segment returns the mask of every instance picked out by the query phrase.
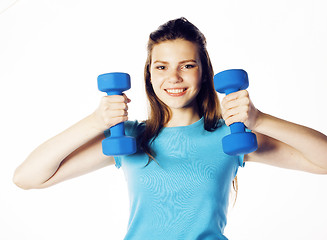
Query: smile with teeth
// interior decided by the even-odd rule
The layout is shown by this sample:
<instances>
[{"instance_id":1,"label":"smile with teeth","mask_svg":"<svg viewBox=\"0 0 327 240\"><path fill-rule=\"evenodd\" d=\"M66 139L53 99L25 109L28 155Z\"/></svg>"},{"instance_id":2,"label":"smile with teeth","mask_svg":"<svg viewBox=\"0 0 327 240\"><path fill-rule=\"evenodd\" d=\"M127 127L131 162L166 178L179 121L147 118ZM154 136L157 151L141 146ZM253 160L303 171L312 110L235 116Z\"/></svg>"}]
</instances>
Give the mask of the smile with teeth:
<instances>
[{"instance_id":1,"label":"smile with teeth","mask_svg":"<svg viewBox=\"0 0 327 240\"><path fill-rule=\"evenodd\" d=\"M184 95L186 92L187 88L168 88L170 89L165 89L165 90L169 96L175 97L179 97Z\"/></svg>"},{"instance_id":2,"label":"smile with teeth","mask_svg":"<svg viewBox=\"0 0 327 240\"><path fill-rule=\"evenodd\" d=\"M167 89L165 90L169 93L176 94L184 92L186 89L184 88L179 88L175 89Z\"/></svg>"}]
</instances>

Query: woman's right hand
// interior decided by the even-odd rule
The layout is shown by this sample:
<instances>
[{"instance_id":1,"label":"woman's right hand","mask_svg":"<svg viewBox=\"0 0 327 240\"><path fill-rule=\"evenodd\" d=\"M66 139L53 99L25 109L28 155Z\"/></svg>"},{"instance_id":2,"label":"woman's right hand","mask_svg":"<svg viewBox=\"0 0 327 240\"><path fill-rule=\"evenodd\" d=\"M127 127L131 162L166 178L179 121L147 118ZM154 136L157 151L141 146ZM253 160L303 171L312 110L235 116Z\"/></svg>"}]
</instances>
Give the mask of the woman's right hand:
<instances>
[{"instance_id":1,"label":"woman's right hand","mask_svg":"<svg viewBox=\"0 0 327 240\"><path fill-rule=\"evenodd\" d=\"M128 108L127 104L132 101L124 94L122 95L114 95L106 96L102 97L102 98L98 107L93 114L93 118L95 122L95 126L98 131L102 132L113 126L117 124L128 120L128 111L127 113Z\"/></svg>"}]
</instances>

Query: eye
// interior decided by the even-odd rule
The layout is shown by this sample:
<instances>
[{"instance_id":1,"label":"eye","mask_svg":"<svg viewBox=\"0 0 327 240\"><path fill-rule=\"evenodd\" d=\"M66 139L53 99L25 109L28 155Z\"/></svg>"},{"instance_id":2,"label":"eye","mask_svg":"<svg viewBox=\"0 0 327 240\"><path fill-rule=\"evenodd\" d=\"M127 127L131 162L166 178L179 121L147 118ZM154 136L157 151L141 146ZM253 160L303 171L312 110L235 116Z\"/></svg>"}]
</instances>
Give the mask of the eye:
<instances>
[{"instance_id":1,"label":"eye","mask_svg":"<svg viewBox=\"0 0 327 240\"><path fill-rule=\"evenodd\" d=\"M186 64L183 68L187 69L191 69L197 66L193 64Z\"/></svg>"},{"instance_id":2,"label":"eye","mask_svg":"<svg viewBox=\"0 0 327 240\"><path fill-rule=\"evenodd\" d=\"M196 66L194 65L189 64L184 67L188 69L190 68L194 68Z\"/></svg>"},{"instance_id":3,"label":"eye","mask_svg":"<svg viewBox=\"0 0 327 240\"><path fill-rule=\"evenodd\" d=\"M165 70L167 68L164 66L156 66L156 69L161 70Z\"/></svg>"}]
</instances>

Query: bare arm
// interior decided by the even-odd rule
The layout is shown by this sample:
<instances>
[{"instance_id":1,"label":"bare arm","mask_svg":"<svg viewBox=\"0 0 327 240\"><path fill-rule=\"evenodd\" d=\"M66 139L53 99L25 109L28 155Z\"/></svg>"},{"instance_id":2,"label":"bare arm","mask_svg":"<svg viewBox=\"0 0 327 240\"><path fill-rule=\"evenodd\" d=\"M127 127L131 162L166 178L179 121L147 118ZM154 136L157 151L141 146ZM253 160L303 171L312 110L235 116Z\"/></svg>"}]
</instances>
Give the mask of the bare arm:
<instances>
[{"instance_id":1,"label":"bare arm","mask_svg":"<svg viewBox=\"0 0 327 240\"><path fill-rule=\"evenodd\" d=\"M303 171L318 174L327 174L327 137L323 134L310 128L293 123L262 113L260 113L260 123L254 129L258 139L258 150L245 156L245 161L261 162L279 167Z\"/></svg>"},{"instance_id":2,"label":"bare arm","mask_svg":"<svg viewBox=\"0 0 327 240\"><path fill-rule=\"evenodd\" d=\"M247 91L243 90L229 95L225 97L222 103L223 107L223 116L227 125L237 122L242 122L250 129L256 133L258 140L258 150L245 156L245 161L259 162L268 164L279 167L319 174L327 174L327 136L310 128L286 121L261 112L256 109L250 99Z\"/></svg>"},{"instance_id":3,"label":"bare arm","mask_svg":"<svg viewBox=\"0 0 327 240\"><path fill-rule=\"evenodd\" d=\"M74 125L43 143L33 151L21 165L15 171L13 180L16 185L24 189L39 188L48 187L60 182L115 163L113 157L103 155L101 147L101 142L104 138L103 131L108 128L120 122L127 120L127 104L130 100L125 96L107 96L102 98L99 108L93 113L80 121Z\"/></svg>"}]
</instances>

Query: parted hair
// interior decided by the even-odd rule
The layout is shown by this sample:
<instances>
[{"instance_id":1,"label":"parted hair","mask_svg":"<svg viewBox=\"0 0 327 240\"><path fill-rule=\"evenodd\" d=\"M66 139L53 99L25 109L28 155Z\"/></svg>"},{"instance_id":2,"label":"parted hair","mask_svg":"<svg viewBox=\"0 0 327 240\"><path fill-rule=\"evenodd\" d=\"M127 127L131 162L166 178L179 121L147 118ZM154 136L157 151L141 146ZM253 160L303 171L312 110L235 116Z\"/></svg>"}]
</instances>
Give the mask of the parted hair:
<instances>
[{"instance_id":1,"label":"parted hair","mask_svg":"<svg viewBox=\"0 0 327 240\"><path fill-rule=\"evenodd\" d=\"M153 160L155 161L155 153L151 148L151 143L158 135L163 127L167 124L171 117L171 111L168 106L161 101L156 95L152 87L150 70L152 59L152 51L154 46L165 41L180 39L186 40L196 44L198 48L202 69L202 83L201 88L196 98L200 116L204 118L204 128L208 131L214 131L218 126L219 121L222 117L220 103L216 92L214 88L213 77L214 73L207 49L207 45L206 38L199 29L185 18L184 17L172 20L171 20L161 26L156 30L150 34L147 45L147 57L144 70L144 77L146 94L149 102L149 111L148 118L145 122L145 130L139 137L140 147L149 157L147 165ZM238 189L237 175L232 183L233 187L236 194L234 203L235 205Z\"/></svg>"},{"instance_id":2,"label":"parted hair","mask_svg":"<svg viewBox=\"0 0 327 240\"><path fill-rule=\"evenodd\" d=\"M221 110L218 97L213 85L213 68L206 47L207 43L205 37L196 26L189 22L186 18L182 17L174 20L171 20L161 26L155 31L150 34L147 46L147 57L144 70L145 89L149 104L149 110L148 119L146 120L145 129L140 140L140 147L149 157L149 162L155 159L155 154L150 146L152 141L156 138L163 127L171 119L171 112L168 106L161 101L156 95L151 84L151 76L150 71L152 59L152 51L154 46L165 41L180 39L186 40L196 44L198 49L202 68L202 83L201 88L196 98L200 116L204 118L204 128L208 131L212 131L217 128L218 123L221 116Z\"/></svg>"}]
</instances>

